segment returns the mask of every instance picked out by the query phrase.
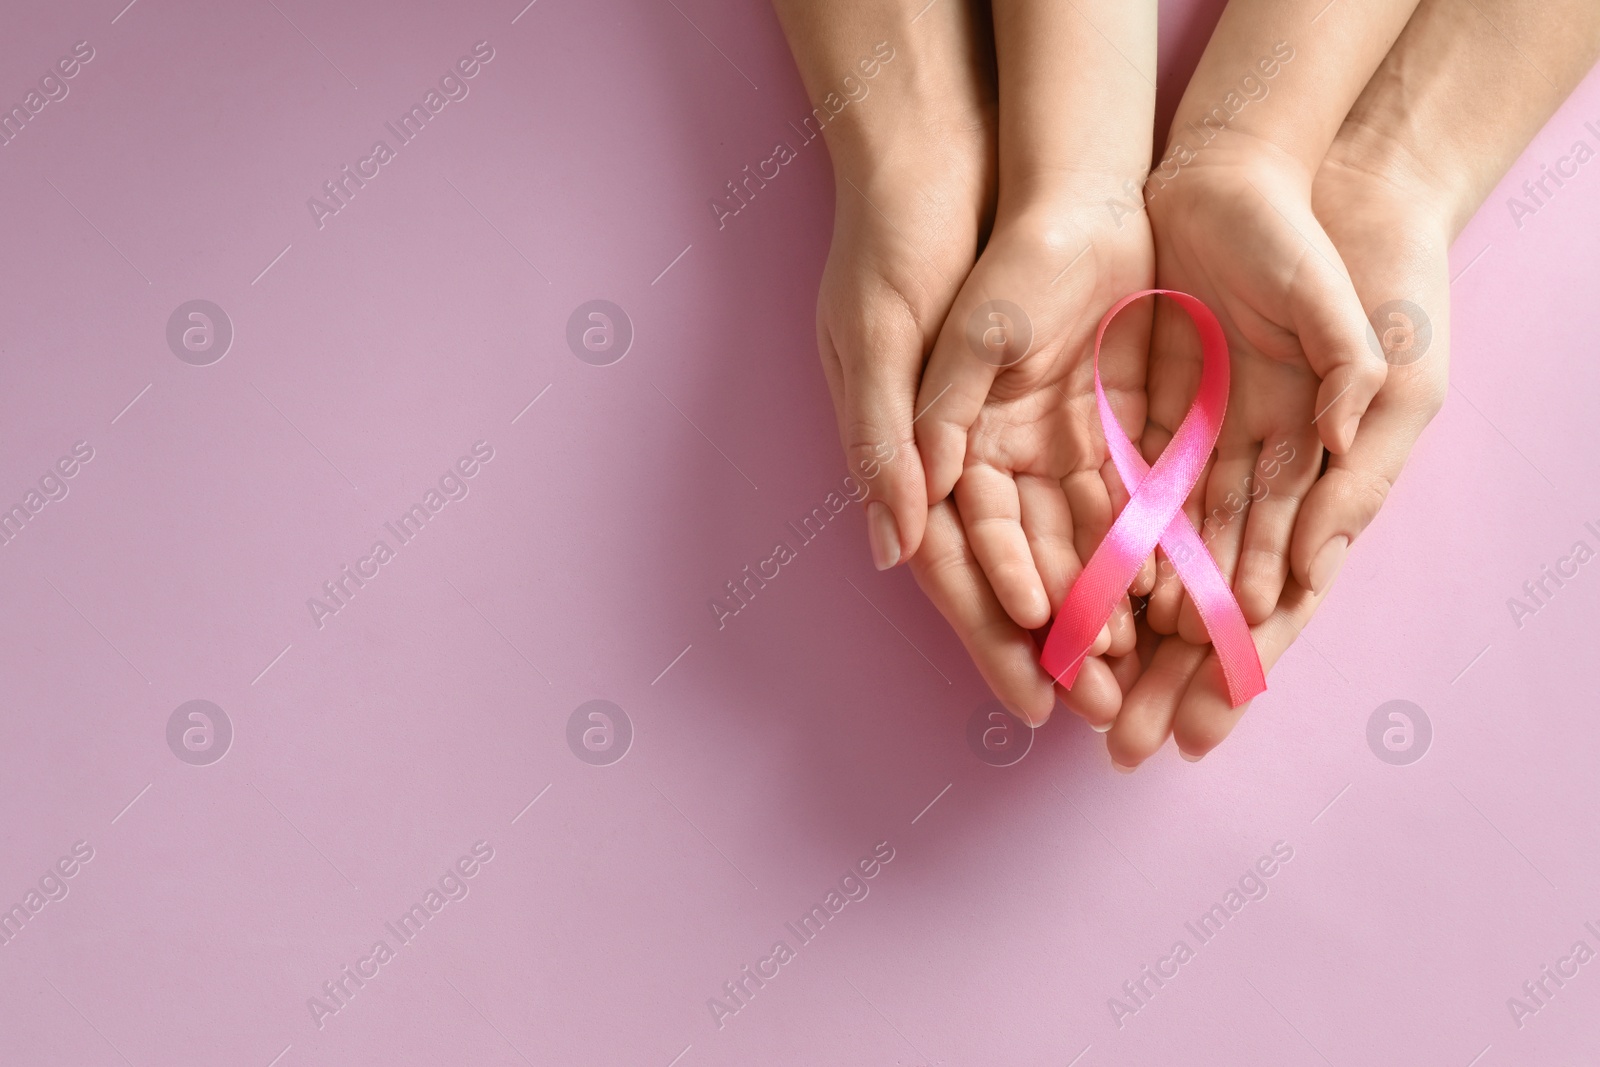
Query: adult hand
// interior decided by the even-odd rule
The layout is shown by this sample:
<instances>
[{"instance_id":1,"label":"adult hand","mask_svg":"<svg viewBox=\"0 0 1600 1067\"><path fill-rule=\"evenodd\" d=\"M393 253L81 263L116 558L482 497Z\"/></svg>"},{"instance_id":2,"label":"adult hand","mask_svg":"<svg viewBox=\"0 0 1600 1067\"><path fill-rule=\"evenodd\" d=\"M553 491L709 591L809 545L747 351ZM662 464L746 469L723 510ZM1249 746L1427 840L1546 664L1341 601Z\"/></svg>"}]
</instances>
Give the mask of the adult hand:
<instances>
[{"instance_id":1,"label":"adult hand","mask_svg":"<svg viewBox=\"0 0 1600 1067\"><path fill-rule=\"evenodd\" d=\"M1158 249L1158 284L1197 295L1216 312L1229 342L1232 371L1229 404L1213 460L1191 494L1187 509L1253 625L1273 614L1288 574L1291 537L1301 502L1317 476L1325 448L1337 454L1348 450L1363 412L1383 381L1387 365L1368 343L1368 325L1361 301L1337 250L1311 210L1311 178L1295 161L1266 144L1243 151L1218 149L1214 157L1198 161L1150 203ZM1150 361L1150 422L1141 444L1153 463L1187 412L1200 374L1198 336L1176 306L1159 308ZM1198 613L1170 565L1162 565L1149 606L1149 625L1198 645L1209 639ZM1326 555L1309 561L1301 584L1324 590L1340 560Z\"/></svg>"},{"instance_id":2,"label":"adult hand","mask_svg":"<svg viewBox=\"0 0 1600 1067\"><path fill-rule=\"evenodd\" d=\"M851 99L835 116L824 105L817 108L833 163L836 189L833 239L821 283L817 309L818 345L849 469L868 489L865 506L872 560L882 570L911 558L921 543L929 503L913 431L913 404L924 361L964 278L975 260L995 199L995 120L987 25L970 2L946 2L931 7L909 0L776 0L777 8L811 97L818 101Z\"/></svg>"},{"instance_id":3,"label":"adult hand","mask_svg":"<svg viewBox=\"0 0 1600 1067\"><path fill-rule=\"evenodd\" d=\"M1348 450L1330 459L1328 471L1307 494L1292 537L1292 576L1273 612L1253 629L1259 653L1269 669L1309 620L1322 598L1305 587L1331 545L1341 556L1380 508L1416 440L1446 397L1450 338L1448 246L1532 136L1600 54L1600 9L1581 0L1483 0L1465 7L1442 0L1424 0L1357 101L1316 173L1311 200L1377 329L1372 339L1387 359L1387 374ZM1199 759L1226 736L1246 709L1229 707L1216 654L1175 636L1163 638L1149 667L1133 687L1107 740L1113 764L1129 770L1156 751L1170 732L1186 759ZM1505 36L1504 25L1516 26L1517 44Z\"/></svg>"}]
</instances>

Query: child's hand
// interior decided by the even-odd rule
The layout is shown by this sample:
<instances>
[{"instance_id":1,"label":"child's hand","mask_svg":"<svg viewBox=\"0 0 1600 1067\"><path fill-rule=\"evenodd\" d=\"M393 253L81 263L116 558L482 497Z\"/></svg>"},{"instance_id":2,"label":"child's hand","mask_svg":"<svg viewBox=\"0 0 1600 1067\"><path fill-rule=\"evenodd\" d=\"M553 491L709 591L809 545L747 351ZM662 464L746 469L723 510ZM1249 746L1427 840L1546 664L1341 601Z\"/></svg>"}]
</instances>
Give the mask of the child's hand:
<instances>
[{"instance_id":1,"label":"child's hand","mask_svg":"<svg viewBox=\"0 0 1600 1067\"><path fill-rule=\"evenodd\" d=\"M1113 187L1066 204L1043 203L1004 217L954 303L927 366L918 397L917 437L927 469L929 500L938 501L952 493L972 564L980 568L1005 616L993 623L1009 637L994 648L968 646L987 675L1001 673L984 662L1022 648L1038 659L1027 632L1046 626L1126 499L1100 427L1094 388L1093 346L1101 315L1123 295L1151 286L1155 262L1147 219L1141 211L1115 212L1105 206ZM1126 432L1136 438L1145 418L1144 386L1150 315L1147 301L1124 312L1111 326L1100 360L1101 380ZM1091 657L1065 701L1094 726L1110 724L1120 705L1122 691L1108 663ZM1123 657L1132 651L1136 634L1126 598L1090 654ZM1035 724L1043 719L1030 702L1017 699ZM1048 684L1033 697L1048 714ZM1137 591L1147 591L1154 573L1147 573Z\"/></svg>"},{"instance_id":2,"label":"child's hand","mask_svg":"<svg viewBox=\"0 0 1600 1067\"><path fill-rule=\"evenodd\" d=\"M927 499L934 507L916 576L959 635L1001 701L1034 726L1046 721L1059 695L1029 631L1047 622L1120 506L1094 399L1093 337L1103 312L1129 291L1148 288L1153 270L1151 241L1138 187L1149 161L1153 109L1157 6L1153 0L996 0L992 5L999 98L998 172L1000 187L994 232L951 309L924 372L916 406L916 437L928 475ZM1108 727L1138 666L1130 614L1125 610L1092 651L1117 656L1086 663L1065 703L1095 726ZM1144 421L1143 386L1149 311L1141 306L1118 317L1102 356L1102 376L1128 430L1136 435Z\"/></svg>"},{"instance_id":3,"label":"child's hand","mask_svg":"<svg viewBox=\"0 0 1600 1067\"><path fill-rule=\"evenodd\" d=\"M1295 517L1320 468L1324 447L1336 454L1348 451L1362 415L1385 378L1385 362L1369 343L1366 315L1339 255L1311 210L1309 176L1292 160L1265 144L1248 150L1215 148L1150 196L1150 211L1156 239L1158 286L1192 293L1214 309L1226 332L1231 354L1232 378L1228 410L1213 459L1186 506L1252 625L1267 620L1277 605L1288 573ZM1198 338L1182 314L1165 306L1158 310L1150 360L1150 423L1141 444L1153 463L1190 407L1200 368ZM1162 562L1149 606L1150 626L1198 645L1208 641L1203 623L1169 563ZM1336 551L1309 561L1303 579L1323 589L1342 558Z\"/></svg>"},{"instance_id":4,"label":"child's hand","mask_svg":"<svg viewBox=\"0 0 1600 1067\"><path fill-rule=\"evenodd\" d=\"M1328 468L1301 497L1292 537L1292 573L1265 617L1251 617L1252 631L1264 667L1270 669L1310 620L1326 592L1332 575L1317 574L1316 562L1332 543L1339 558L1376 514L1417 439L1442 403L1447 389L1449 336L1449 281L1446 255L1451 235L1447 199L1398 167L1380 162L1340 138L1317 173L1312 197L1316 213L1348 268L1363 304L1374 312L1392 301L1406 301L1422 315L1421 321L1386 323L1383 349L1389 365L1383 385L1369 405L1351 447L1329 459ZM1149 667L1130 688L1107 742L1113 763L1131 769L1155 753L1170 732L1185 759L1199 759L1227 737L1246 709L1232 707L1215 651L1175 635L1163 638ZM1262 503L1268 503L1280 492L1275 479ZM1323 582L1315 594L1308 589L1313 574ZM1259 519L1262 504L1253 504L1250 522ZM1240 587L1248 580L1247 569L1240 568Z\"/></svg>"}]
</instances>

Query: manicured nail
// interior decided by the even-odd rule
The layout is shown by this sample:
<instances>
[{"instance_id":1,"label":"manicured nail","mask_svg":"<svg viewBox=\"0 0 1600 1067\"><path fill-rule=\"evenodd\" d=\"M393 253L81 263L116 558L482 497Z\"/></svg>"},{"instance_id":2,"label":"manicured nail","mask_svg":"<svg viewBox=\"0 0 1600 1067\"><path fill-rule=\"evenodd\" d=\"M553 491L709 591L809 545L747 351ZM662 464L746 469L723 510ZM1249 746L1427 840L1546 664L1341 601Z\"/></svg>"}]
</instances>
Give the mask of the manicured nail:
<instances>
[{"instance_id":1,"label":"manicured nail","mask_svg":"<svg viewBox=\"0 0 1600 1067\"><path fill-rule=\"evenodd\" d=\"M1180 755L1183 760L1193 763L1197 763L1203 758L1202 755L1193 755L1180 751Z\"/></svg>"},{"instance_id":2,"label":"manicured nail","mask_svg":"<svg viewBox=\"0 0 1600 1067\"><path fill-rule=\"evenodd\" d=\"M1132 774L1136 767L1121 765L1112 759L1112 766L1114 770L1121 774Z\"/></svg>"},{"instance_id":3,"label":"manicured nail","mask_svg":"<svg viewBox=\"0 0 1600 1067\"><path fill-rule=\"evenodd\" d=\"M893 513L885 503L874 500L868 504L867 511L870 544L875 567L880 571L892 568L900 561L901 548L899 534Z\"/></svg>"},{"instance_id":4,"label":"manicured nail","mask_svg":"<svg viewBox=\"0 0 1600 1067\"><path fill-rule=\"evenodd\" d=\"M1347 537L1340 535L1330 540L1315 556L1309 570L1309 576L1313 592L1319 595L1325 592L1341 568L1346 558L1350 543Z\"/></svg>"},{"instance_id":5,"label":"manicured nail","mask_svg":"<svg viewBox=\"0 0 1600 1067\"><path fill-rule=\"evenodd\" d=\"M1360 415L1352 415L1345 423L1341 432L1341 438L1347 451L1353 445L1360 421Z\"/></svg>"},{"instance_id":6,"label":"manicured nail","mask_svg":"<svg viewBox=\"0 0 1600 1067\"><path fill-rule=\"evenodd\" d=\"M1023 708L1014 705L1008 701L1002 701L1002 705L1010 715L1031 729L1038 729L1047 718L1040 718L1027 712Z\"/></svg>"},{"instance_id":7,"label":"manicured nail","mask_svg":"<svg viewBox=\"0 0 1600 1067\"><path fill-rule=\"evenodd\" d=\"M1109 732L1113 725L1113 723L1107 723L1102 725L1090 724L1093 730L1099 733L1104 733Z\"/></svg>"}]
</instances>

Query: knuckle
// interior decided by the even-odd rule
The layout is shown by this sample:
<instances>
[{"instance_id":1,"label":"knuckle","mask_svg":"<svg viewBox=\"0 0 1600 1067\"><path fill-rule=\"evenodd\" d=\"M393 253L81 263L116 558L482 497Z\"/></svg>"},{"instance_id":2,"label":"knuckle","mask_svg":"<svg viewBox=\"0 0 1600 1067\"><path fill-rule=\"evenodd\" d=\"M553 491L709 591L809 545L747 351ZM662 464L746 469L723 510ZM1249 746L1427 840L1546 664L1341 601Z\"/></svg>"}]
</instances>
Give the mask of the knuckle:
<instances>
[{"instance_id":1,"label":"knuckle","mask_svg":"<svg viewBox=\"0 0 1600 1067\"><path fill-rule=\"evenodd\" d=\"M868 483L869 489L878 488L886 490L898 481L896 476L902 454L913 447L908 434L886 432L869 423L853 423L846 433L845 456L850 473L861 477Z\"/></svg>"},{"instance_id":2,"label":"knuckle","mask_svg":"<svg viewBox=\"0 0 1600 1067\"><path fill-rule=\"evenodd\" d=\"M970 594L972 582L971 569L975 564L968 554L946 538L925 536L922 547L913 559L925 577L930 589L930 596L943 608L952 597Z\"/></svg>"},{"instance_id":3,"label":"knuckle","mask_svg":"<svg viewBox=\"0 0 1600 1067\"><path fill-rule=\"evenodd\" d=\"M886 279L860 286L851 299L836 302L824 314L832 327L831 332L848 366L868 368L885 352L915 351L919 356L924 334L919 310L898 285Z\"/></svg>"},{"instance_id":4,"label":"knuckle","mask_svg":"<svg viewBox=\"0 0 1600 1067\"><path fill-rule=\"evenodd\" d=\"M1290 560L1288 546L1274 540L1251 545L1246 550L1244 563L1241 567L1241 573L1279 573L1287 570Z\"/></svg>"},{"instance_id":5,"label":"knuckle","mask_svg":"<svg viewBox=\"0 0 1600 1067\"><path fill-rule=\"evenodd\" d=\"M1367 472L1360 474L1351 473L1344 481L1343 497L1353 513L1359 515L1363 526L1375 516L1384 504L1393 485L1393 480L1381 472Z\"/></svg>"}]
</instances>

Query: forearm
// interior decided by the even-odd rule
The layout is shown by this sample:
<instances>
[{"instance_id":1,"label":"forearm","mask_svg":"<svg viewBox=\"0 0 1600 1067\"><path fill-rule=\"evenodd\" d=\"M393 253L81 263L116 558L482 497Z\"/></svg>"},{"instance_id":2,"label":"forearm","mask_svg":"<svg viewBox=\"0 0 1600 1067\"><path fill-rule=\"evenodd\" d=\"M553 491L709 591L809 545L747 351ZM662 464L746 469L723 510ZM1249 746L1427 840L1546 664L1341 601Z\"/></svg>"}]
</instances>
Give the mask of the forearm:
<instances>
[{"instance_id":1,"label":"forearm","mask_svg":"<svg viewBox=\"0 0 1600 1067\"><path fill-rule=\"evenodd\" d=\"M1453 239L1533 137L1600 56L1600 6L1592 0L1425 0L1352 109L1330 153L1330 162L1363 170L1417 196L1419 210L1439 212L1439 222Z\"/></svg>"},{"instance_id":2,"label":"forearm","mask_svg":"<svg viewBox=\"0 0 1600 1067\"><path fill-rule=\"evenodd\" d=\"M1101 206L1108 196L1138 201L1137 190L1150 163L1156 51L1156 0L994 0L993 13L1000 102L999 149L1001 207L1048 198L1079 198Z\"/></svg>"},{"instance_id":3,"label":"forearm","mask_svg":"<svg viewBox=\"0 0 1600 1067\"><path fill-rule=\"evenodd\" d=\"M1406 24L1418 0L1255 0L1230 0L1177 110L1161 167L1157 169L1158 184L1173 180L1181 167L1200 155L1231 159L1269 149L1298 163L1307 175L1313 174L1339 131L1342 121Z\"/></svg>"},{"instance_id":4,"label":"forearm","mask_svg":"<svg viewBox=\"0 0 1600 1067\"><path fill-rule=\"evenodd\" d=\"M909 142L920 143L928 136L968 137L985 125L993 110L988 37L968 3L939 2L929 6L925 0L773 0L813 109L802 121L808 136L820 131L828 146L836 174L860 181L863 174L888 164Z\"/></svg>"}]
</instances>

